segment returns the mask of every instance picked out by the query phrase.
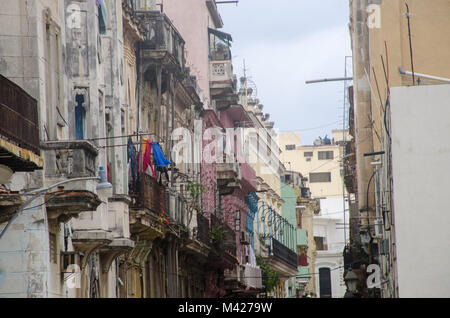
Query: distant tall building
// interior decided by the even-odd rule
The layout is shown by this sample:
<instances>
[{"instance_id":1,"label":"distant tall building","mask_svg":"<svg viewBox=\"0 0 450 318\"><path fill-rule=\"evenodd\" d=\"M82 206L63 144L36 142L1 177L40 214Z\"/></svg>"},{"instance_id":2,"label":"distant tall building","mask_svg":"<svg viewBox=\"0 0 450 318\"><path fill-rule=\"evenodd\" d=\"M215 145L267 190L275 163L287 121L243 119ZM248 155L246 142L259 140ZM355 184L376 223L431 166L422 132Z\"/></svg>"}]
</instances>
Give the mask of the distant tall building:
<instances>
[{"instance_id":1,"label":"distant tall building","mask_svg":"<svg viewBox=\"0 0 450 318\"><path fill-rule=\"evenodd\" d=\"M349 208L345 198L346 192L343 185L342 156L344 143L348 138L348 131L334 130L332 136L319 137L312 145L300 145L301 137L299 132L279 133L279 142L282 152L280 156L282 162L291 170L301 173L305 178L305 186L310 189L311 197L320 200L320 211L314 215L314 238L317 252L315 260L316 289L318 297L328 298L326 297L341 298L345 293L345 285L343 279L343 259L342 255L348 236L348 215L343 213Z\"/></svg>"}]
</instances>

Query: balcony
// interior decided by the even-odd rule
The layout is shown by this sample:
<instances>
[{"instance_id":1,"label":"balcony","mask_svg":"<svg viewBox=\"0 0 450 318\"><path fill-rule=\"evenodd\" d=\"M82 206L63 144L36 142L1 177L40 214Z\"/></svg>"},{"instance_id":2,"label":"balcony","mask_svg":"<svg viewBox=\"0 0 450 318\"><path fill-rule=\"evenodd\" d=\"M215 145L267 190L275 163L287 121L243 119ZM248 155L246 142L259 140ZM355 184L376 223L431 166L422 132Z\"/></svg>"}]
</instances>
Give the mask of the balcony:
<instances>
[{"instance_id":1,"label":"balcony","mask_svg":"<svg viewBox=\"0 0 450 318\"><path fill-rule=\"evenodd\" d=\"M136 4L136 0L122 0L123 25L124 29L129 35L133 36L136 40L141 41L144 39L144 34L148 31L145 26L142 15L140 17L136 12L136 8L141 5L137 3Z\"/></svg>"},{"instance_id":2,"label":"balcony","mask_svg":"<svg viewBox=\"0 0 450 318\"><path fill-rule=\"evenodd\" d=\"M224 272L224 288L229 291L228 292L233 294L235 295L244 294L245 292L246 287L245 282L245 276L244 272L245 270L244 266L237 264L232 270L228 269L227 268Z\"/></svg>"},{"instance_id":3,"label":"balcony","mask_svg":"<svg viewBox=\"0 0 450 318\"><path fill-rule=\"evenodd\" d=\"M164 186L160 186L154 177L144 173L140 173L138 177L138 181L130 187L130 196L133 201L130 208L130 230L131 234L139 233L140 237L151 240L162 235L163 233L162 216L166 214L166 192Z\"/></svg>"},{"instance_id":4,"label":"balcony","mask_svg":"<svg viewBox=\"0 0 450 318\"><path fill-rule=\"evenodd\" d=\"M241 181L241 172L239 163L217 163L216 166L217 183L219 188L220 195L225 195L233 193L235 189L241 188L240 179Z\"/></svg>"},{"instance_id":5,"label":"balcony","mask_svg":"<svg viewBox=\"0 0 450 318\"><path fill-rule=\"evenodd\" d=\"M213 214L211 216L211 236L218 233L222 233L218 235L219 239L217 240L212 240L211 243L218 253L219 254L232 256L237 263L236 254L236 234L231 227L226 224L220 220Z\"/></svg>"},{"instance_id":6,"label":"balcony","mask_svg":"<svg viewBox=\"0 0 450 318\"><path fill-rule=\"evenodd\" d=\"M6 166L11 173L18 171L32 171L43 168L43 161L40 156L39 137L39 130L37 101L30 96L18 86L6 78L0 75L0 167Z\"/></svg>"},{"instance_id":7,"label":"balcony","mask_svg":"<svg viewBox=\"0 0 450 318\"><path fill-rule=\"evenodd\" d=\"M52 141L41 144L45 162L45 179L46 186L72 178L91 177L96 177L96 159L98 152L91 143L84 141ZM98 197L96 187L98 181L92 180L71 182L59 188L56 192L46 193L46 205L49 219L57 219L62 222L65 222L72 217L84 211L95 211L101 202Z\"/></svg>"},{"instance_id":8,"label":"balcony","mask_svg":"<svg viewBox=\"0 0 450 318\"><path fill-rule=\"evenodd\" d=\"M298 261L298 257L296 253L283 244L277 240L273 238L272 239L272 248L270 252L271 257L276 260L280 260L281 261L291 269L297 270Z\"/></svg>"},{"instance_id":9,"label":"balcony","mask_svg":"<svg viewBox=\"0 0 450 318\"><path fill-rule=\"evenodd\" d=\"M210 61L210 92L212 99L216 100L217 106L219 107L226 106L232 104L236 104L238 101L238 97L236 92L237 88L237 79L233 72L233 66L231 60L225 60L221 61Z\"/></svg>"},{"instance_id":10,"label":"balcony","mask_svg":"<svg viewBox=\"0 0 450 318\"><path fill-rule=\"evenodd\" d=\"M141 47L142 48L141 55L145 64L150 65L162 65L167 69L183 72L185 68L184 45L185 43L181 36L169 19L165 14L158 11L137 11L138 14L144 21L145 26L147 30L144 41Z\"/></svg>"},{"instance_id":11,"label":"balcony","mask_svg":"<svg viewBox=\"0 0 450 318\"><path fill-rule=\"evenodd\" d=\"M212 99L217 101L217 107L227 106L231 104L238 104L237 87L237 79L233 72L232 57L231 50L230 50L232 38L229 34L210 28L209 27L210 47L210 51L209 55L210 61L210 91Z\"/></svg>"}]
</instances>

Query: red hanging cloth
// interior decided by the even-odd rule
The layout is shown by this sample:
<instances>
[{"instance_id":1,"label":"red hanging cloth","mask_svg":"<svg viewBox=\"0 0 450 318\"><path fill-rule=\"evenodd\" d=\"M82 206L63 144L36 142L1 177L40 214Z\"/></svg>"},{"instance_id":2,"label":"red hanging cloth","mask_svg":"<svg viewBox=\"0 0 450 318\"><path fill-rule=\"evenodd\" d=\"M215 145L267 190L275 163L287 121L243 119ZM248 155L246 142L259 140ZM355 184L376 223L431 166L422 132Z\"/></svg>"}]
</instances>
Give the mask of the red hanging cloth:
<instances>
[{"instance_id":1,"label":"red hanging cloth","mask_svg":"<svg viewBox=\"0 0 450 318\"><path fill-rule=\"evenodd\" d=\"M147 172L146 171L149 165L150 166L152 171L153 176L156 180L156 175L153 167L151 157L152 147L153 143L152 140L146 139L148 138L143 138L144 144L145 142L143 161L143 172ZM139 162L140 156L138 156L138 168L139 166Z\"/></svg>"}]
</instances>

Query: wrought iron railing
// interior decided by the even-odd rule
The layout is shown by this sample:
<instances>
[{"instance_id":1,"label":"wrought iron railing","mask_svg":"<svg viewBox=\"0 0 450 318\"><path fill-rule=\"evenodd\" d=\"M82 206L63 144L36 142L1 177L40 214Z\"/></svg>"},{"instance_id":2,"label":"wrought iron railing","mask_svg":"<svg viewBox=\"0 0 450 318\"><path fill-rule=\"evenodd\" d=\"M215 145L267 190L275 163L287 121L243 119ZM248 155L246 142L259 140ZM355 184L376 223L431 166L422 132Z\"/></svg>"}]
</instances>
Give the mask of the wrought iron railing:
<instances>
[{"instance_id":1,"label":"wrought iron railing","mask_svg":"<svg viewBox=\"0 0 450 318\"><path fill-rule=\"evenodd\" d=\"M157 181L154 177L144 173L139 173L138 179L136 183L131 185L130 190L130 194L134 199L133 208L144 208L155 214L160 215L165 215L166 209L166 197L165 186L159 185Z\"/></svg>"},{"instance_id":2,"label":"wrought iron railing","mask_svg":"<svg viewBox=\"0 0 450 318\"><path fill-rule=\"evenodd\" d=\"M286 263L294 267L298 267L298 258L297 253L296 253L283 244L277 240L273 238L272 239L272 244L271 255L275 257L280 259Z\"/></svg>"}]
</instances>

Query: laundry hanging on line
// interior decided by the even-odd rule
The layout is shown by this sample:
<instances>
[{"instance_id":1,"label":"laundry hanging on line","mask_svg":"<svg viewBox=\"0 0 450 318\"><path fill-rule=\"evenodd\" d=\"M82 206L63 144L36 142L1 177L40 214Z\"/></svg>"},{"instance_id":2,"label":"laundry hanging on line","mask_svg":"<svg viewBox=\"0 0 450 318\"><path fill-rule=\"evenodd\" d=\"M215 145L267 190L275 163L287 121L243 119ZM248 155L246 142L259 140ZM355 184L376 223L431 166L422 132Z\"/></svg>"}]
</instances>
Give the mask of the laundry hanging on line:
<instances>
[{"instance_id":1,"label":"laundry hanging on line","mask_svg":"<svg viewBox=\"0 0 450 318\"><path fill-rule=\"evenodd\" d=\"M152 149L153 153L154 164L156 168L160 173L159 183L161 184L161 175L164 174L168 182L169 180L167 166L171 161L167 160L164 155L158 142L154 142L151 140L146 138L142 138L142 148L143 156L142 171L141 171L140 166L140 162L141 152L137 152L130 136L127 144L127 162L130 163L130 170L133 180L137 180L138 176L138 172L142 172L146 172L149 165L153 176L156 180L157 178L154 167L152 161Z\"/></svg>"}]
</instances>

